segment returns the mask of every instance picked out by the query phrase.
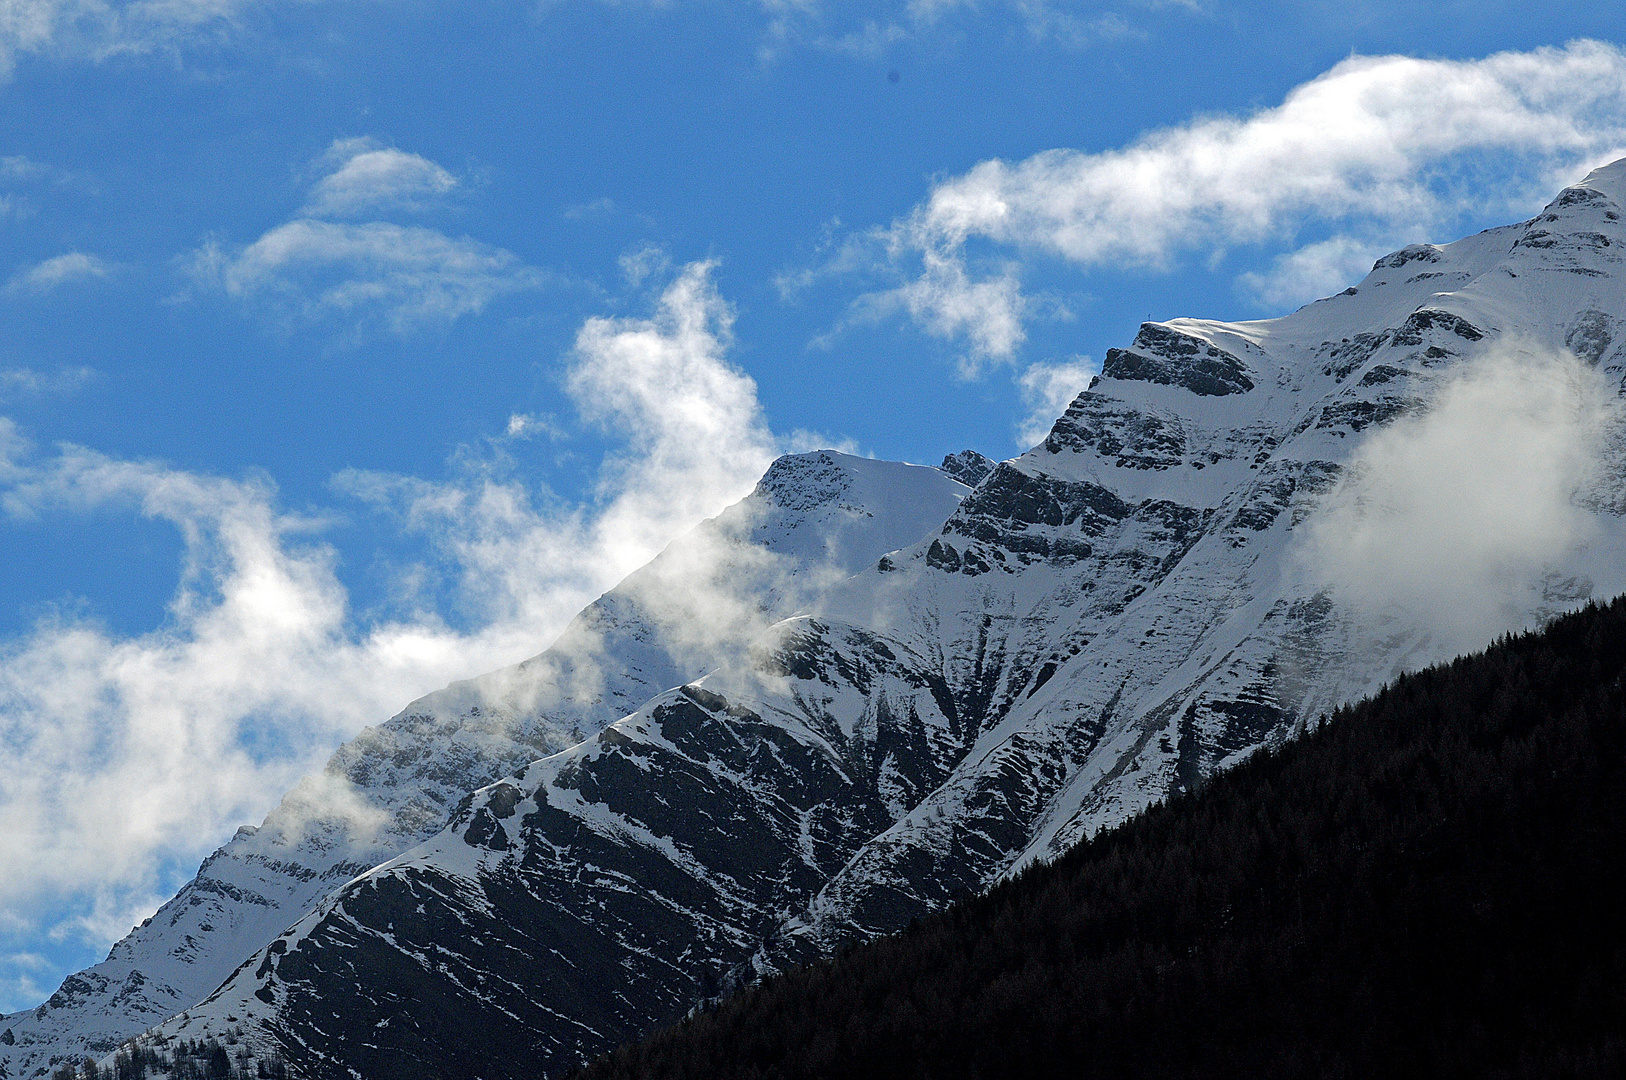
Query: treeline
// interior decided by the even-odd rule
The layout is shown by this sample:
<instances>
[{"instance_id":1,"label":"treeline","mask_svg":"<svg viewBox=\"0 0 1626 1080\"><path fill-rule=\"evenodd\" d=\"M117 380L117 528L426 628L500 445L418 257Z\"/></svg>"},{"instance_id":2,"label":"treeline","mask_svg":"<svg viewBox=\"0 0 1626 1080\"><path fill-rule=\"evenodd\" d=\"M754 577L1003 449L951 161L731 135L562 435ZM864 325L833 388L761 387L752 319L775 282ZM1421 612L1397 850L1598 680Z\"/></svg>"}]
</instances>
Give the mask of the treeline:
<instances>
[{"instance_id":1,"label":"treeline","mask_svg":"<svg viewBox=\"0 0 1626 1080\"><path fill-rule=\"evenodd\" d=\"M279 1055L261 1059L232 1034L224 1044L216 1039L201 1040L191 1039L165 1040L156 1043L134 1040L117 1051L110 1066L99 1066L95 1059L87 1057L79 1065L71 1062L58 1066L51 1074L52 1080L214 1080L286 1080L291 1073Z\"/></svg>"},{"instance_id":2,"label":"treeline","mask_svg":"<svg viewBox=\"0 0 1626 1080\"><path fill-rule=\"evenodd\" d=\"M1267 753L977 898L837 958L770 979L693 1019L597 1060L579 1080L758 1080L1076 1078L1581 1078L1626 1076L1626 912L1619 886L1626 849L1626 601L1562 618L1543 632L1503 640L1484 653L1405 678L1275 753Z\"/></svg>"}]
</instances>

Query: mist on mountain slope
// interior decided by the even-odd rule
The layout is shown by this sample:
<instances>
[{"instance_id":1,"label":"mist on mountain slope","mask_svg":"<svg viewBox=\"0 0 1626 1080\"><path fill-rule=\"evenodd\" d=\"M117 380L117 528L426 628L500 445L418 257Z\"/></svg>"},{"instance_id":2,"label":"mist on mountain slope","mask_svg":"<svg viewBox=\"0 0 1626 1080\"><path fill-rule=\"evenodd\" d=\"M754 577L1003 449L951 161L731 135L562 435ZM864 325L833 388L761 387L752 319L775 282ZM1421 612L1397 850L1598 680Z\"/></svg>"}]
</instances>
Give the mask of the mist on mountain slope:
<instances>
[{"instance_id":1,"label":"mist on mountain slope","mask_svg":"<svg viewBox=\"0 0 1626 1080\"><path fill-rule=\"evenodd\" d=\"M685 267L660 296L650 317L590 318L576 341L569 383L584 419L622 439L625 449L605 462L596 499L565 506L515 480L476 475L442 482L354 471L336 477L335 487L396 518L402 531L425 536L458 578L457 596L473 614L471 630L451 628L434 608L405 601L405 617L370 624L352 609L331 548L319 540L324 521L283 509L269 480L209 477L157 462L119 460L77 446L42 455L0 420L0 510L20 518L60 512L134 512L175 525L186 544L169 622L147 634L124 636L72 611L46 617L27 635L0 643L0 740L12 763L0 778L1 933L32 934L39 929L101 949L154 909L174 885L162 875L188 867L244 820L258 820L272 800L357 729L453 678L517 660L546 646L581 606L654 555L668 541L745 494L780 448L761 413L754 382L727 359L732 313L711 283L709 262ZM302 807L365 830L377 815L319 782L302 788ZM0 1006L26 1005L48 991L49 971ZM697 603L709 619L732 602Z\"/></svg>"},{"instance_id":2,"label":"mist on mountain slope","mask_svg":"<svg viewBox=\"0 0 1626 1080\"><path fill-rule=\"evenodd\" d=\"M1557 573L1556 566L1585 566L1604 577L1611 570L1588 499L1613 482L1605 466L1605 450L1626 426L1626 411L1598 371L1566 351L1517 340L1500 342L1443 373L1426 398L1386 427L1375 427L1357 449L1338 483L1301 528L1296 559L1312 580L1325 582L1341 608L1371 625L1415 626L1425 633L1441 655L1466 651L1587 594L1608 583Z\"/></svg>"}]
</instances>

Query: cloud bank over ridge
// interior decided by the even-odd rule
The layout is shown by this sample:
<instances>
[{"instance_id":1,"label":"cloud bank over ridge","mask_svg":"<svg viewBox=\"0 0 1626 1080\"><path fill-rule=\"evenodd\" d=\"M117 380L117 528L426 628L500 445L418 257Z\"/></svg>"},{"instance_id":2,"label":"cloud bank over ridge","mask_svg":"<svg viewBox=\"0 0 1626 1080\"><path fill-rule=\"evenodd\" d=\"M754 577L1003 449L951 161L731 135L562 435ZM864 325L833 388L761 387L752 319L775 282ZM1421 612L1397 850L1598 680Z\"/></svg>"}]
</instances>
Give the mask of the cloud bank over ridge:
<instances>
[{"instance_id":1,"label":"cloud bank over ridge","mask_svg":"<svg viewBox=\"0 0 1626 1080\"><path fill-rule=\"evenodd\" d=\"M1331 231L1239 284L1274 306L1301 302L1370 264L1370 257L1408 241L1435 238L1468 215L1516 216L1537 207L1551 190L1626 150L1626 52L1608 42L1578 41L1563 47L1496 54L1480 60L1428 60L1402 56L1352 57L1290 92L1281 104L1244 116L1209 116L1146 134L1124 148L1093 153L1057 148L1017 161L989 160L939 183L911 213L853 243L878 246L873 259L909 276L902 284L861 302L904 309L928 333L965 342L971 365L1012 359L1024 340L1029 301L1018 286L1012 253L1087 268L1108 266L1166 270L1188 255L1219 256L1233 246L1292 243L1304 232ZM839 257L845 267L856 261L850 249Z\"/></svg>"},{"instance_id":2,"label":"cloud bank over ridge","mask_svg":"<svg viewBox=\"0 0 1626 1080\"><path fill-rule=\"evenodd\" d=\"M585 420L603 427L623 448L605 462L592 500L571 505L514 479L482 473L444 482L368 473L341 475L337 486L395 514L403 529L424 536L453 573L469 629L454 629L433 610L370 624L352 611L321 522L283 510L269 479L205 476L153 462L119 460L73 445L42 453L9 421L0 421L0 509L13 516L132 512L172 524L184 538L184 558L166 626L133 637L113 633L90 618L63 613L0 645L0 744L10 765L0 776L0 907L13 914L0 934L46 929L104 944L121 934L172 886L154 869L162 862L185 867L267 806L360 725L384 720L417 694L540 651L587 602L655 554L667 541L746 494L778 449L757 404L754 383L727 359L730 314L702 262L683 269L660 297L653 316L590 319L578 337L568 384Z\"/></svg>"}]
</instances>

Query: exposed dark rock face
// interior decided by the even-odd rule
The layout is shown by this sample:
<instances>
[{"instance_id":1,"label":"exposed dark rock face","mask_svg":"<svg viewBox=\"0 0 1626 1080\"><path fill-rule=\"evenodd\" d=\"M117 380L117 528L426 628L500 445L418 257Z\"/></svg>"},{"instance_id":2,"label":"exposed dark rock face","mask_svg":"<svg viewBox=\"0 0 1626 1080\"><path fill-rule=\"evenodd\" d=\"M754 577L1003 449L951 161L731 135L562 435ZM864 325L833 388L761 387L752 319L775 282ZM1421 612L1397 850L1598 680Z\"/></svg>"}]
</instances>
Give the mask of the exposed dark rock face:
<instances>
[{"instance_id":1,"label":"exposed dark rock face","mask_svg":"<svg viewBox=\"0 0 1626 1080\"><path fill-rule=\"evenodd\" d=\"M1478 342L1484 338L1484 333L1465 319L1451 313L1433 309L1422 309L1411 314L1395 334L1393 339L1395 344L1415 346L1438 337L1441 333L1453 335L1470 342Z\"/></svg>"},{"instance_id":2,"label":"exposed dark rock face","mask_svg":"<svg viewBox=\"0 0 1626 1080\"><path fill-rule=\"evenodd\" d=\"M1241 359L1203 339L1151 323L1143 324L1131 349L1109 349L1101 370L1104 378L1179 386L1203 396L1218 396L1246 392L1254 388L1247 366Z\"/></svg>"},{"instance_id":3,"label":"exposed dark rock face","mask_svg":"<svg viewBox=\"0 0 1626 1080\"><path fill-rule=\"evenodd\" d=\"M955 454L945 456L939 469L969 487L976 487L994 468L997 463L976 451L968 449Z\"/></svg>"},{"instance_id":4,"label":"exposed dark rock face","mask_svg":"<svg viewBox=\"0 0 1626 1080\"><path fill-rule=\"evenodd\" d=\"M773 722L698 685L671 691L570 754L546 760L467 799L433 848L362 877L272 944L239 978L259 1004L276 1009L275 1042L305 1076L516 1077L559 1072L606 1043L638 1035L653 1018L675 1019L839 871L863 841L890 826L897 805L917 803L964 753L968 731L947 716L964 698L898 643L807 621L763 658L765 675L791 681L800 723ZM847 731L819 702L855 686L875 691L877 702L861 730ZM229 1001L232 982L202 1008Z\"/></svg>"},{"instance_id":5,"label":"exposed dark rock face","mask_svg":"<svg viewBox=\"0 0 1626 1080\"><path fill-rule=\"evenodd\" d=\"M1373 268L1374 272L1386 269L1397 269L1415 263L1438 263L1442 257L1441 249L1436 245L1421 244L1409 246L1375 261Z\"/></svg>"},{"instance_id":6,"label":"exposed dark rock face","mask_svg":"<svg viewBox=\"0 0 1626 1080\"><path fill-rule=\"evenodd\" d=\"M1407 402L1390 398L1381 398L1372 400L1360 399L1334 402L1325 407L1316 427L1325 428L1346 427L1357 433L1371 424L1384 424L1407 409Z\"/></svg>"},{"instance_id":7,"label":"exposed dark rock face","mask_svg":"<svg viewBox=\"0 0 1626 1080\"><path fill-rule=\"evenodd\" d=\"M1044 445L1052 454L1067 449L1093 451L1111 459L1119 467L1160 470L1179 465L1186 459L1186 442L1178 418L1141 410L1100 393L1085 390L1053 427Z\"/></svg>"},{"instance_id":8,"label":"exposed dark rock face","mask_svg":"<svg viewBox=\"0 0 1626 1080\"><path fill-rule=\"evenodd\" d=\"M1565 336L1565 345L1580 358L1591 364L1598 364L1610 355L1619 333L1617 319L1603 311L1591 310L1579 314Z\"/></svg>"},{"instance_id":9,"label":"exposed dark rock face","mask_svg":"<svg viewBox=\"0 0 1626 1080\"><path fill-rule=\"evenodd\" d=\"M1342 382L1350 373L1364 366L1375 352L1389 342L1392 336L1389 331L1379 333L1358 333L1337 343L1325 342L1322 347L1327 360L1322 372Z\"/></svg>"},{"instance_id":10,"label":"exposed dark rock face","mask_svg":"<svg viewBox=\"0 0 1626 1080\"><path fill-rule=\"evenodd\" d=\"M633 1037L655 1018L679 1017L712 979L775 927L774 913L807 901L823 877L840 867L858 841L890 821L872 769L831 757L713 694L692 690L669 695L638 718L663 735L659 745L606 729L594 753L560 768L537 767L532 785L489 788L451 823L482 862L477 885L424 859L361 880L321 917L286 934L287 947L266 954L256 972L259 1001L279 1003L278 1039L306 1076L497 1077L554 1074L603 1042ZM886 724L887 738L907 746L919 732ZM584 821L581 806L594 806L598 821ZM670 854L654 850L669 836Z\"/></svg>"},{"instance_id":11,"label":"exposed dark rock face","mask_svg":"<svg viewBox=\"0 0 1626 1080\"><path fill-rule=\"evenodd\" d=\"M1358 384L1362 387L1368 387L1385 384L1397 378L1403 377L1407 374L1404 370L1387 365L1377 365L1367 371Z\"/></svg>"}]
</instances>

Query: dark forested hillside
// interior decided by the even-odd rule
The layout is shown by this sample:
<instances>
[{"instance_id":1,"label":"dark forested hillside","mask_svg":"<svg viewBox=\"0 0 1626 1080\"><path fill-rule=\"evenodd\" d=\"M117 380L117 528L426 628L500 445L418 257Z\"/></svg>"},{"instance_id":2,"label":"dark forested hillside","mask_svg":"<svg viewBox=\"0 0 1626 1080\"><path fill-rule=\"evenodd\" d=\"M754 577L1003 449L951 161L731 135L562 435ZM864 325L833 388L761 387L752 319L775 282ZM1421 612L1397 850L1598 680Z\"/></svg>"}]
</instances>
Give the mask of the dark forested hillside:
<instances>
[{"instance_id":1,"label":"dark forested hillside","mask_svg":"<svg viewBox=\"0 0 1626 1080\"><path fill-rule=\"evenodd\" d=\"M1626 859L1626 600L1564 617L1543 632L1503 641L1484 653L1406 678L1306 735L991 891L895 935L754 987L709 1013L593 1063L581 1080L621 1078L1074 1077L1618 1077L1626 1074L1626 901L1619 884Z\"/></svg>"}]
</instances>

